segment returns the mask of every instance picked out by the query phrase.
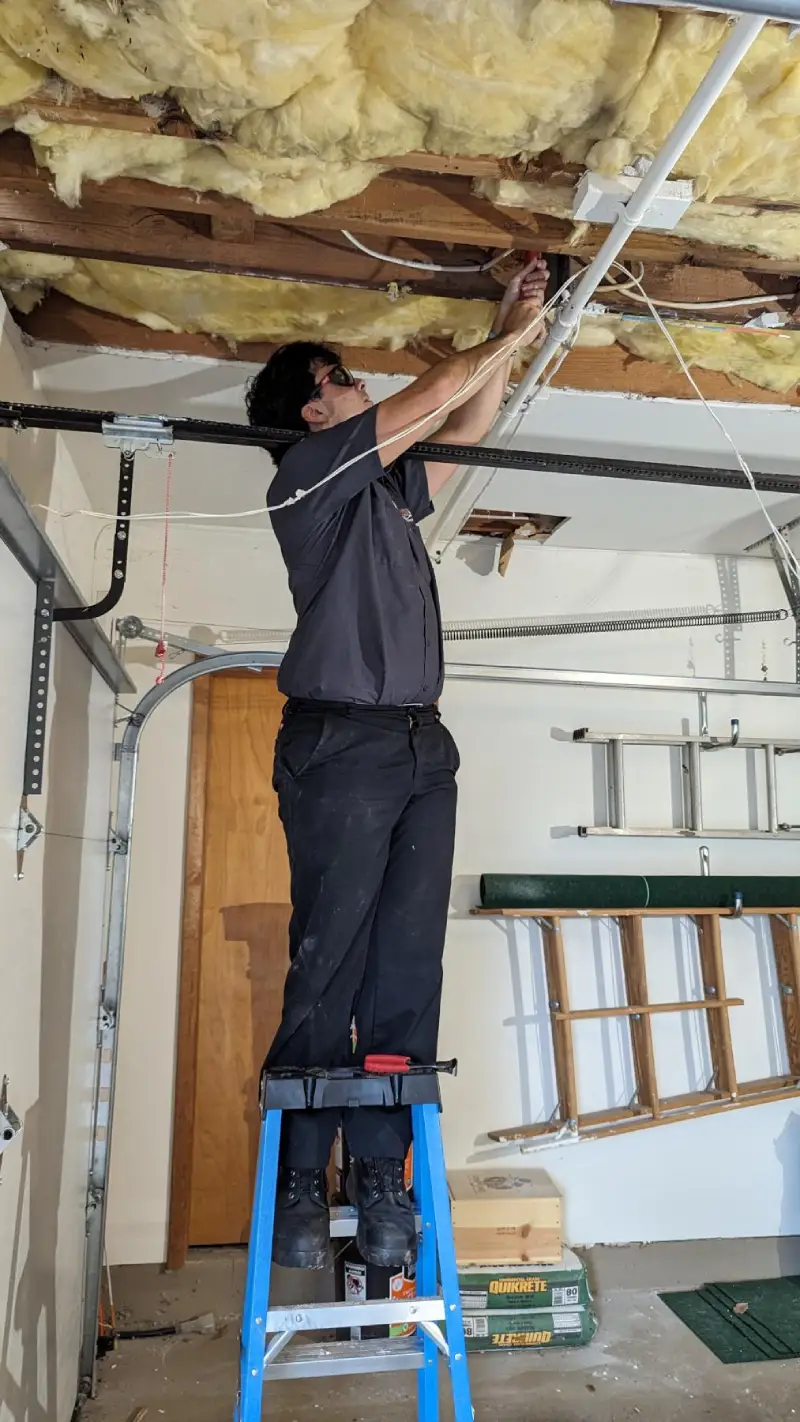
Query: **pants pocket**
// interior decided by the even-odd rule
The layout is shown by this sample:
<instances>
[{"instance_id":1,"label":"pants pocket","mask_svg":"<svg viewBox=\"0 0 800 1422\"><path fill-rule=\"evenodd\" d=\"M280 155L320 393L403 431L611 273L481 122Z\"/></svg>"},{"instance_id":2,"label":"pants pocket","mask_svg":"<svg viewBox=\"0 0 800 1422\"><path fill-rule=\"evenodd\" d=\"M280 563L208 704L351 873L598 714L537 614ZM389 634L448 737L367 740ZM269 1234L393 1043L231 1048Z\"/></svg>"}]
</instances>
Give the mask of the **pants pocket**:
<instances>
[{"instance_id":1,"label":"pants pocket","mask_svg":"<svg viewBox=\"0 0 800 1422\"><path fill-rule=\"evenodd\" d=\"M453 736L447 728L441 723L440 729L445 739L447 748L449 767L454 774L458 772L461 763L459 750Z\"/></svg>"},{"instance_id":2,"label":"pants pocket","mask_svg":"<svg viewBox=\"0 0 800 1422\"><path fill-rule=\"evenodd\" d=\"M313 768L323 753L328 731L328 718L324 712L316 713L305 713L300 717L290 718L281 728L276 741L275 754L275 781L282 771L296 781Z\"/></svg>"}]
</instances>

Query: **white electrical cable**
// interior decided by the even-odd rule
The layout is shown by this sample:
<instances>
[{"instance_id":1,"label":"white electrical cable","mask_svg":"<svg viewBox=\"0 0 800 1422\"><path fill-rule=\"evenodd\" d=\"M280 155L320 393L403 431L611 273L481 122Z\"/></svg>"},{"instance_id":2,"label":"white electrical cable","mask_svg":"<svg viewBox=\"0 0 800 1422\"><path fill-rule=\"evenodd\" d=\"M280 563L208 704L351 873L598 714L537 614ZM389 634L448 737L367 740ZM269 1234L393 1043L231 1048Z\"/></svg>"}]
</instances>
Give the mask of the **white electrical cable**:
<instances>
[{"instance_id":1,"label":"white electrical cable","mask_svg":"<svg viewBox=\"0 0 800 1422\"><path fill-rule=\"evenodd\" d=\"M791 546L774 522L757 487L753 474L726 426L704 395L669 330L639 279L618 260L611 264L621 271L637 285L663 335L671 347L683 372L700 400L716 424L733 453L757 500L772 534L796 573L800 578L800 563Z\"/></svg>"},{"instance_id":2,"label":"white electrical cable","mask_svg":"<svg viewBox=\"0 0 800 1422\"><path fill-rule=\"evenodd\" d=\"M402 259L376 251L368 247L347 230L341 229L342 235L355 247L363 253L382 262L416 270L446 273L481 273L489 270L511 255L515 249L508 249L486 262L478 264L454 265L443 265L411 259Z\"/></svg>"},{"instance_id":3,"label":"white electrical cable","mask_svg":"<svg viewBox=\"0 0 800 1422\"><path fill-rule=\"evenodd\" d=\"M598 287L598 293L609 294L616 292L639 304L668 310L705 311L768 305L777 302L793 301L797 299L797 293L787 293L771 296L764 294L743 298L723 299L712 302L685 302L660 300L653 300L642 296L631 289L629 283L619 287L612 283Z\"/></svg>"},{"instance_id":4,"label":"white electrical cable","mask_svg":"<svg viewBox=\"0 0 800 1422\"><path fill-rule=\"evenodd\" d=\"M259 508L219 513L205 513L198 511L169 512L169 522L201 520L205 521L243 518L278 512L299 502L330 482L340 474L362 459L429 425L476 384L482 383L486 375L507 361L524 342L526 337L542 322L564 292L582 273L578 272L571 276L518 335L514 347L504 346L491 353L448 399L416 421L340 465L308 489L297 489L295 494L277 505L265 505ZM113 522L163 522L165 514L132 514L119 517L109 513L82 509L64 511L45 504L36 504L37 509L67 518L77 515Z\"/></svg>"},{"instance_id":5,"label":"white electrical cable","mask_svg":"<svg viewBox=\"0 0 800 1422\"><path fill-rule=\"evenodd\" d=\"M708 302L686 302L649 298L638 293L633 289L643 281L645 267L641 261L636 263L639 272L626 281L601 283L597 288L597 294L622 295L633 301L646 306L650 304L665 310L677 310L698 311L749 307L796 300L800 294L799 290L770 296L765 293L739 298L731 298Z\"/></svg>"}]
</instances>

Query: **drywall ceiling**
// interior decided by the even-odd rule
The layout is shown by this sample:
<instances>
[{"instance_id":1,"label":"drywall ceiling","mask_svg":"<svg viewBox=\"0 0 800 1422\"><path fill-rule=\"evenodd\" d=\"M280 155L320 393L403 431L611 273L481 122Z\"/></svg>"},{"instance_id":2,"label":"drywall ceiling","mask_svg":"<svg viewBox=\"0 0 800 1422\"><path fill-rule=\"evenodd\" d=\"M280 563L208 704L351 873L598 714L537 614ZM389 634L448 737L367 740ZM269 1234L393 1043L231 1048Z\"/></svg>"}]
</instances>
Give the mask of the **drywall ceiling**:
<instances>
[{"instance_id":1,"label":"drywall ceiling","mask_svg":"<svg viewBox=\"0 0 800 1422\"><path fill-rule=\"evenodd\" d=\"M549 540L554 546L724 554L739 553L765 531L763 518L750 492L553 474L545 468L540 472L487 470L487 487L477 500L478 506L566 516L567 521ZM30 353L42 398L51 403L135 413L159 413L223 420L242 420L244 382L256 369L239 364L93 353L67 347L33 347ZM554 391L536 403L526 416L515 443L547 452L716 466L732 462L710 415L698 404ZM175 453L173 507L213 514L263 506L270 468L266 455L256 450L179 443ZM745 454L764 472L794 473L800 433L800 409L738 405L725 408L726 423ZM95 436L67 435L64 440L96 509L114 509L118 457ZM162 513L164 505L164 461L138 459L135 506L138 512ZM784 522L800 514L800 500L765 494L765 501L775 521ZM373 375L368 382L376 400L397 388L397 380ZM269 526L265 515L255 525ZM532 548L519 556L537 556Z\"/></svg>"}]
</instances>

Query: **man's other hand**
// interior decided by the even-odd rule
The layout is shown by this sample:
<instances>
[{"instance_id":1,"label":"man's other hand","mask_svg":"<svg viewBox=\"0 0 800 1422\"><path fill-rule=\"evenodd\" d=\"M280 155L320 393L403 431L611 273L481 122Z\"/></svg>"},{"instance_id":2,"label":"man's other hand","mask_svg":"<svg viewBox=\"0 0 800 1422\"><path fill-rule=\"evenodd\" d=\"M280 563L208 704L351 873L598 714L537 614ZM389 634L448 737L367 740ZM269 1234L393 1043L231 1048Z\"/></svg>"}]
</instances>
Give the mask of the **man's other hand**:
<instances>
[{"instance_id":1,"label":"man's other hand","mask_svg":"<svg viewBox=\"0 0 800 1422\"><path fill-rule=\"evenodd\" d=\"M532 322L542 309L549 276L547 264L543 257L537 257L521 270L510 282L501 301L494 325L495 332L499 334L509 334L519 331ZM530 343L535 343L543 332L543 322L531 330Z\"/></svg>"}]
</instances>

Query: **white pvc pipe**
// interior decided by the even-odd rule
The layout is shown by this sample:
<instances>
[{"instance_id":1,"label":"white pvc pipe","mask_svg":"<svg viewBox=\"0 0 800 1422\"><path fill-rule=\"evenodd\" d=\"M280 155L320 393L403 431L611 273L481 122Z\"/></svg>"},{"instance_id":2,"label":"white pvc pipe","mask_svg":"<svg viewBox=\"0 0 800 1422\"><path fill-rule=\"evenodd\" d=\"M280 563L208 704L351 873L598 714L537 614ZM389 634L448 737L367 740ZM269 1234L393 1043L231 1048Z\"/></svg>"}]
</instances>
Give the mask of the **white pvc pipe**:
<instances>
[{"instance_id":1,"label":"white pvc pipe","mask_svg":"<svg viewBox=\"0 0 800 1422\"><path fill-rule=\"evenodd\" d=\"M621 206L615 222L594 259L584 273L572 296L557 315L546 340L481 444L499 445L530 401L536 385L555 354L573 333L583 311L633 231L640 225L652 200L656 196L766 22L765 15L741 15L688 105L674 126L638 187L626 204ZM476 478L486 473L483 469L468 468L465 478L434 528L428 543L445 537L455 515L459 523Z\"/></svg>"}]
</instances>

